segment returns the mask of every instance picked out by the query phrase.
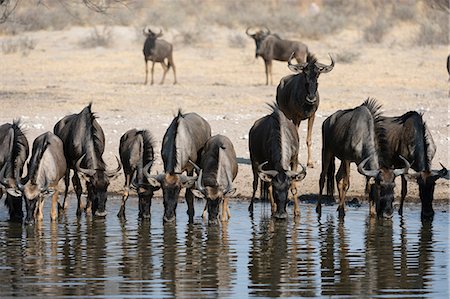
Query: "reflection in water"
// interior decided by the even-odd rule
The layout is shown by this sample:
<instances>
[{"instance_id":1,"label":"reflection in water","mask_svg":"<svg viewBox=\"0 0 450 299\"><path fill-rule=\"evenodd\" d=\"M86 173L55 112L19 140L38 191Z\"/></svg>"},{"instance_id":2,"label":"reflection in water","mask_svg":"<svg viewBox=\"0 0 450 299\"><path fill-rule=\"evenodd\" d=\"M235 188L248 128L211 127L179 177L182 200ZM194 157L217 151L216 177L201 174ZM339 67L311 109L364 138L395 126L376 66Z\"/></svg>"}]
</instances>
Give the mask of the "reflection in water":
<instances>
[{"instance_id":1,"label":"reflection in water","mask_svg":"<svg viewBox=\"0 0 450 299\"><path fill-rule=\"evenodd\" d=\"M199 217L190 225L184 212L177 216L176 223L163 224L159 216L163 211L163 202L156 200L152 206L152 219L138 220L138 203L131 199L127 208L131 216L125 221L112 216L102 219L83 217L77 219L73 212L53 223L44 217L44 221L33 226L25 226L8 222L7 211L0 210L0 293L2 297L22 296L79 297L188 297L201 298L210 297L233 298L253 296L257 297L366 296L401 297L448 297L448 220L445 214L437 213L433 222L420 223L420 209L412 209L403 218L395 217L390 221L368 217L368 208L349 209L345 221L337 219L334 207L323 207L322 218L318 221L313 205L303 204L301 218L275 221L264 211L264 207L256 208L253 219L248 217L247 203L232 202L233 217L229 222L210 227ZM111 209L118 209L121 200L111 200ZM195 210L201 210L203 206L199 201ZM77 201L70 201L73 209Z\"/></svg>"}]
</instances>

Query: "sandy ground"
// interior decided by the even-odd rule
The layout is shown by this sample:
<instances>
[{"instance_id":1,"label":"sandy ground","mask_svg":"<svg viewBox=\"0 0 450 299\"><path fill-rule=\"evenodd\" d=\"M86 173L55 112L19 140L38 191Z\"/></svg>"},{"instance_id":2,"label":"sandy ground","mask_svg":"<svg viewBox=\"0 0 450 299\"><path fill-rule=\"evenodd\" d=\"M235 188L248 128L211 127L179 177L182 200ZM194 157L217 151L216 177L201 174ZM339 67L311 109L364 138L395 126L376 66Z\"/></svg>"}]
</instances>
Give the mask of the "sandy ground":
<instances>
[{"instance_id":1,"label":"sandy ground","mask_svg":"<svg viewBox=\"0 0 450 299\"><path fill-rule=\"evenodd\" d=\"M179 108L186 112L197 112L210 122L213 134L223 134L232 139L241 162L235 183L238 198L250 198L252 177L248 147L248 132L254 121L270 112L266 104L275 101L276 87L281 77L290 74L285 62L274 62L273 71L274 85L266 87L263 60L254 60L254 43L250 38L242 49L229 47L227 38L232 34L246 34L219 28L212 29L206 41L198 45L186 46L176 41L176 32L165 33L165 39L175 44L174 58L177 69L179 85L172 85L173 77L170 71L164 85L144 85L144 63L141 43L132 27L114 27L115 45L110 48L83 49L79 45L79 40L89 34L88 28L74 28L64 31L27 33L38 45L27 57L20 53L0 54L0 99L1 103L0 122L5 123L21 117L31 146L35 137L48 130L52 131L55 123L65 115L78 112L91 101L108 140L104 158L114 169L120 136L130 128L145 128L151 131L156 141L157 160L154 169L162 171L160 152L161 141L166 129ZM321 125L324 119L338 109L351 108L360 104L368 97L374 97L382 104L385 115L392 116L411 110L424 111L424 117L432 132L438 150L432 165L437 169L440 163L450 166L448 157L449 137L448 77L445 66L448 48L444 46L432 47L410 47L401 34L395 32L382 44L374 45L363 43L359 32L349 30L320 41L303 40L323 63L329 64L328 54L351 52L360 54L356 60L348 64L337 62L333 71L319 77L321 101L314 126L313 138L315 169L308 169L307 177L301 184L300 194L317 194L321 160ZM363 196L364 180L353 164L349 196ZM438 200L448 200L449 182L439 179L434 196ZM306 121L299 128L301 144L299 161L306 164ZM110 191L120 192L124 181L122 175L111 184ZM417 200L418 192L414 184L409 184L409 200ZM162 73L161 66L155 65L155 81L159 83ZM24 37L0 36L0 41Z\"/></svg>"}]
</instances>

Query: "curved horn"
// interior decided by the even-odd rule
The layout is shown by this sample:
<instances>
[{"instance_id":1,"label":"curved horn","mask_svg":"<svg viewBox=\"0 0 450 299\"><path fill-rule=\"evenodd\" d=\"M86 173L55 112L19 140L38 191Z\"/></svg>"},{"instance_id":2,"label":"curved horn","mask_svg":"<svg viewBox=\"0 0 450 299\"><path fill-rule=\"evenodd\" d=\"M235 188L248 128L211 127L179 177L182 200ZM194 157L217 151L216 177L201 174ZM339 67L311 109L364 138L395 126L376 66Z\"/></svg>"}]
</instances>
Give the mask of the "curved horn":
<instances>
[{"instance_id":1,"label":"curved horn","mask_svg":"<svg viewBox=\"0 0 450 299\"><path fill-rule=\"evenodd\" d=\"M410 163L401 155L398 156L404 161L405 165L405 167L401 169L394 169L393 172L395 176L403 175L404 174L408 173L408 171L410 167Z\"/></svg>"},{"instance_id":2,"label":"curved horn","mask_svg":"<svg viewBox=\"0 0 450 299\"><path fill-rule=\"evenodd\" d=\"M156 36L157 37L161 37L163 35L162 30L161 28L160 31Z\"/></svg>"},{"instance_id":3,"label":"curved horn","mask_svg":"<svg viewBox=\"0 0 450 299\"><path fill-rule=\"evenodd\" d=\"M273 177L277 175L278 173L278 171L274 170L264 170L261 168L269 162L267 161L263 163L258 166L258 171L267 175L271 177Z\"/></svg>"},{"instance_id":4,"label":"curved horn","mask_svg":"<svg viewBox=\"0 0 450 299\"><path fill-rule=\"evenodd\" d=\"M361 174L366 176L367 177L377 177L379 173L379 170L368 170L364 169L364 167L367 162L370 158L370 157L365 158L362 162L358 164L358 172Z\"/></svg>"},{"instance_id":5,"label":"curved horn","mask_svg":"<svg viewBox=\"0 0 450 299\"><path fill-rule=\"evenodd\" d=\"M298 177L297 178L297 180L303 180L305 178L306 174L306 167L300 163L299 164L302 168L302 170L298 172L292 171L287 171L287 175L292 178Z\"/></svg>"},{"instance_id":6,"label":"curved horn","mask_svg":"<svg viewBox=\"0 0 450 299\"><path fill-rule=\"evenodd\" d=\"M268 27L264 26L263 25L263 29L266 29L262 32L266 34L267 34L267 35L271 33L270 29Z\"/></svg>"},{"instance_id":7,"label":"curved horn","mask_svg":"<svg viewBox=\"0 0 450 299\"><path fill-rule=\"evenodd\" d=\"M292 71L297 73L302 71L307 65L308 64L307 62L296 64L292 64L292 59L295 55L295 50L290 56L288 60L288 68Z\"/></svg>"},{"instance_id":8,"label":"curved horn","mask_svg":"<svg viewBox=\"0 0 450 299\"><path fill-rule=\"evenodd\" d=\"M205 191L204 187L202 183L203 170L201 169L200 168L199 174L196 185L197 189L201 192L204 193Z\"/></svg>"},{"instance_id":9,"label":"curved horn","mask_svg":"<svg viewBox=\"0 0 450 299\"><path fill-rule=\"evenodd\" d=\"M17 172L16 177L16 185L18 189L22 192L23 192L25 188L21 181L21 179L19 173L20 172ZM46 186L46 188L48 184L47 182Z\"/></svg>"},{"instance_id":10,"label":"curved horn","mask_svg":"<svg viewBox=\"0 0 450 299\"><path fill-rule=\"evenodd\" d=\"M249 26L246 30L246 34L251 37L255 35L255 33L250 33L251 26L250 28Z\"/></svg>"},{"instance_id":11,"label":"curved horn","mask_svg":"<svg viewBox=\"0 0 450 299\"><path fill-rule=\"evenodd\" d=\"M144 176L147 176L145 177L150 178L151 176L150 172L149 171L152 166L154 161L152 160L144 166L143 171Z\"/></svg>"},{"instance_id":12,"label":"curved horn","mask_svg":"<svg viewBox=\"0 0 450 299\"><path fill-rule=\"evenodd\" d=\"M201 168L191 160L189 159L188 161L195 169L198 174L201 170Z\"/></svg>"},{"instance_id":13,"label":"curved horn","mask_svg":"<svg viewBox=\"0 0 450 299\"><path fill-rule=\"evenodd\" d=\"M115 170L111 170L105 171L105 175L109 177L111 177L117 175L117 173L121 170L122 166L122 165L118 157L116 156L115 155L118 165L118 166Z\"/></svg>"},{"instance_id":14,"label":"curved horn","mask_svg":"<svg viewBox=\"0 0 450 299\"><path fill-rule=\"evenodd\" d=\"M87 155L85 154L76 162L75 167L75 169L79 172L83 173L89 176L93 176L95 174L95 170L93 169L89 169L81 168L80 166L81 162L84 158Z\"/></svg>"},{"instance_id":15,"label":"curved horn","mask_svg":"<svg viewBox=\"0 0 450 299\"><path fill-rule=\"evenodd\" d=\"M448 180L450 180L450 174L446 168L441 162L440 164L442 168L440 171L442 171L442 177Z\"/></svg>"},{"instance_id":16,"label":"curved horn","mask_svg":"<svg viewBox=\"0 0 450 299\"><path fill-rule=\"evenodd\" d=\"M331 64L330 65L326 65L318 62L316 62L316 66L319 68L319 72L322 73L327 73L331 71L334 67L335 63L331 55L328 53L329 56L331 60Z\"/></svg>"},{"instance_id":17,"label":"curved horn","mask_svg":"<svg viewBox=\"0 0 450 299\"><path fill-rule=\"evenodd\" d=\"M1 170L0 173L0 184L1 184L6 187L9 187L8 183L8 179L6 177L5 179L5 174L7 166L7 165L9 162L5 163L4 164L4 165Z\"/></svg>"}]
</instances>

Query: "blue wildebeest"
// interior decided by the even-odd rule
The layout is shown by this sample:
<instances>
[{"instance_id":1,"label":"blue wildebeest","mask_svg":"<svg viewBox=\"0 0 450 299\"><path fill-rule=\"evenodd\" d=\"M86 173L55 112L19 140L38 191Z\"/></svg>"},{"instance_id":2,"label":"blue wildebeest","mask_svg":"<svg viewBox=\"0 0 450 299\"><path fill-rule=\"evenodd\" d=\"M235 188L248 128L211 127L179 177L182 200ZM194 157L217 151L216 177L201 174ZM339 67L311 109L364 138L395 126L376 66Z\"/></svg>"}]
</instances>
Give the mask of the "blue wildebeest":
<instances>
[{"instance_id":1,"label":"blue wildebeest","mask_svg":"<svg viewBox=\"0 0 450 299\"><path fill-rule=\"evenodd\" d=\"M150 218L151 201L152 201L153 194L157 189L149 183L147 178L143 172L145 166L150 170L155 158L154 155L154 141L151 133L147 130L141 130L131 129L124 134L121 138L119 148L120 158L123 166L125 177L125 188L121 206L118 217L125 218L125 207L129 194L130 184L136 188L139 199L139 217L144 218Z\"/></svg>"},{"instance_id":2,"label":"blue wildebeest","mask_svg":"<svg viewBox=\"0 0 450 299\"><path fill-rule=\"evenodd\" d=\"M253 30L249 27L246 31L247 35L254 39L256 45L255 58L259 56L263 58L265 65L266 81L266 85L269 85L269 75L270 77L270 84L273 84L272 79L272 60L284 61L288 61L291 53L295 53L295 57L298 63L305 62L306 56L308 52L308 47L301 42L281 39L277 34L271 34L270 30L266 27L259 30Z\"/></svg>"},{"instance_id":3,"label":"blue wildebeest","mask_svg":"<svg viewBox=\"0 0 450 299\"><path fill-rule=\"evenodd\" d=\"M341 110L334 113L325 120L322 126L322 169L319 184L319 197L316 209L320 215L321 209L321 198L324 185L327 180L327 194L333 197L334 189L333 177L335 170L335 156L342 161L336 176L339 195L339 217L343 218L345 214L344 206L346 193L349 187L350 169L350 162L358 164L358 171L369 179L373 177L374 181L371 185L369 195L371 210L371 214L375 213L380 217L391 218L393 211L392 205L394 198L395 177L407 173L410 165L407 160L401 157L405 167L400 169L392 169L381 164L382 152L387 143L384 131L380 125L381 115L379 111L381 107L374 99L367 99L363 104L353 109ZM365 169L368 163L369 169Z\"/></svg>"},{"instance_id":4,"label":"blue wildebeest","mask_svg":"<svg viewBox=\"0 0 450 299\"><path fill-rule=\"evenodd\" d=\"M221 135L216 135L208 139L201 154L201 158L199 164L200 170L196 185L196 189L192 190L195 196L202 198L206 198L207 201L205 209L207 208L210 224L216 223L220 205L222 206L221 220L226 222L230 217L230 213L228 205L228 197L232 195L235 191L232 185L233 181L237 175L238 171L237 159L233 144L228 137Z\"/></svg>"},{"instance_id":5,"label":"blue wildebeest","mask_svg":"<svg viewBox=\"0 0 450 299\"><path fill-rule=\"evenodd\" d=\"M86 211L98 216L106 216L107 189L112 178L118 175L121 168L120 160L116 157L118 164L118 168L114 170L106 170L106 165L102 157L105 147L105 138L104 133L95 116L91 109L92 102L79 113L65 116L54 125L54 133L63 141L64 147L64 153L67 164L67 169L65 177L65 191L63 205L64 210L66 207L66 201L69 185L70 168L74 171L72 178L72 182L76 193L78 202L77 207L77 216L80 216L82 211L82 204L81 200L82 188L80 179L78 173L86 177L86 185L88 193Z\"/></svg>"},{"instance_id":6,"label":"blue wildebeest","mask_svg":"<svg viewBox=\"0 0 450 299\"><path fill-rule=\"evenodd\" d=\"M58 196L59 192L58 187L58 183L65 174L66 170L66 160L64 156L63 144L59 137L50 132L46 132L37 137L33 143L32 155L28 164L28 172L26 178L17 180L17 187L14 191L16 196L23 196L25 203L27 214L25 223L34 223L35 219L42 221L43 217L43 208L45 196L50 193L53 193L52 197L51 214L51 220L56 220L56 212ZM3 172L0 176L3 180Z\"/></svg>"},{"instance_id":7,"label":"blue wildebeest","mask_svg":"<svg viewBox=\"0 0 450 299\"><path fill-rule=\"evenodd\" d=\"M0 166L3 170L3 178L0 182L5 189L16 189L16 178L22 177L23 167L29 155L29 147L27 139L21 129L21 125L19 120L15 120L12 124L7 123L0 126L0 144L2 144L0 152ZM5 204L8 208L11 221L22 221L23 216L22 203L22 196L14 196L8 193L6 195ZM0 189L0 197L1 199L4 190Z\"/></svg>"},{"instance_id":8,"label":"blue wildebeest","mask_svg":"<svg viewBox=\"0 0 450 299\"><path fill-rule=\"evenodd\" d=\"M151 84L155 83L154 82L154 66L156 62L160 63L163 68L163 75L160 84L164 84L165 77L171 66L173 71L174 77L174 81L173 85L177 83L176 74L176 68L173 59L173 46L168 42L158 38L162 36L162 30L157 34L148 29L147 28L147 33L144 28L143 32L146 37L144 44L143 51L145 62L146 73L145 84L147 84L148 80L148 61L152 61L151 76ZM167 59L167 65L165 60Z\"/></svg>"},{"instance_id":9,"label":"blue wildebeest","mask_svg":"<svg viewBox=\"0 0 450 299\"><path fill-rule=\"evenodd\" d=\"M183 113L179 110L177 116L173 119L164 136L161 151L164 167L164 174L152 175L146 170L144 173L154 187L161 187L163 191L164 215L163 220L166 222L171 222L175 220L177 203L181 188L186 188L186 199L188 207L189 222L193 223L194 212L194 208L193 204L194 196L191 190L197 177L193 176L194 167L189 161L196 163L206 142L211 137L211 128L207 121L195 113ZM188 175L181 175L186 171Z\"/></svg>"},{"instance_id":10,"label":"blue wildebeest","mask_svg":"<svg viewBox=\"0 0 450 299\"><path fill-rule=\"evenodd\" d=\"M283 219L287 217L286 207L288 201L289 189L292 193L294 198L294 215L299 217L300 211L297 196L296 182L300 181L306 176L306 169L302 166L302 171L297 171L298 164L299 139L297 129L291 121L287 119L281 110L275 105L271 106L273 112L257 120L249 131L249 148L253 174L253 192L251 202L249 208L251 214L253 211L253 204L258 184L258 178L269 184L268 190L272 208L272 213L275 218ZM267 170L263 170L264 165Z\"/></svg>"},{"instance_id":11,"label":"blue wildebeest","mask_svg":"<svg viewBox=\"0 0 450 299\"><path fill-rule=\"evenodd\" d=\"M436 151L436 147L430 132L427 126L423 120L423 116L415 111L410 111L400 116L394 117L382 117L380 123L385 131L387 143L385 151L383 151L383 164L396 167L401 167L403 162L399 157L400 155L410 162L413 172L402 176L401 200L400 204L399 213L401 216L403 212L403 205L407 192L407 184L406 177L416 180L419 187L419 194L422 204L421 216L423 220L433 218L434 213L432 205L435 186L437 179L448 176L447 170L442 166L442 170L431 170L431 163Z\"/></svg>"},{"instance_id":12,"label":"blue wildebeest","mask_svg":"<svg viewBox=\"0 0 450 299\"><path fill-rule=\"evenodd\" d=\"M293 53L288 61L288 65L289 69L296 73L282 78L277 88L276 100L279 107L284 113L286 117L292 120L297 128L303 120L308 119L308 123L306 143L308 150L307 167L313 167L312 148L312 131L315 118L315 114L318 108L320 102L318 88L318 79L320 74L330 72L334 67L334 60L330 55L331 64L327 66L318 62L314 55L308 53L306 62L295 65L291 64Z\"/></svg>"}]
</instances>

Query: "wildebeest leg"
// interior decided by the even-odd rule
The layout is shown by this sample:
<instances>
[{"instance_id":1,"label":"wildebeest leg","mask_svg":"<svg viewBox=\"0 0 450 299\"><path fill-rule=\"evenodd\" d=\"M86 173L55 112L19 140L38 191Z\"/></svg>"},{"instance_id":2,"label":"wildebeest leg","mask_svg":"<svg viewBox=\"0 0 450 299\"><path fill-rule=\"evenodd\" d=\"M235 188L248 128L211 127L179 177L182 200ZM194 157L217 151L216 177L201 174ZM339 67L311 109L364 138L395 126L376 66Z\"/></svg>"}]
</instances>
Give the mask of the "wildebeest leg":
<instances>
[{"instance_id":1,"label":"wildebeest leg","mask_svg":"<svg viewBox=\"0 0 450 299\"><path fill-rule=\"evenodd\" d=\"M407 183L406 179L404 175L402 175L401 178L402 183L401 192L401 198L399 210L399 215L402 215L403 213L403 208L404 200L406 196L407 192Z\"/></svg>"},{"instance_id":2,"label":"wildebeest leg","mask_svg":"<svg viewBox=\"0 0 450 299\"><path fill-rule=\"evenodd\" d=\"M129 196L130 184L131 175L130 174L126 174L125 177L125 181L124 192L122 197L121 206L119 211L117 215L120 218L124 218L125 216L125 208L126 202Z\"/></svg>"},{"instance_id":3,"label":"wildebeest leg","mask_svg":"<svg viewBox=\"0 0 450 299\"><path fill-rule=\"evenodd\" d=\"M187 213L189 217L189 223L193 223L194 215L194 196L190 188L189 188L187 189L186 190L186 200L188 207ZM192 175L191 173L190 175Z\"/></svg>"},{"instance_id":4,"label":"wildebeest leg","mask_svg":"<svg viewBox=\"0 0 450 299\"><path fill-rule=\"evenodd\" d=\"M154 67L155 63L156 62L152 61L151 76L151 85L155 84L154 83Z\"/></svg>"},{"instance_id":5,"label":"wildebeest leg","mask_svg":"<svg viewBox=\"0 0 450 299\"><path fill-rule=\"evenodd\" d=\"M271 206L271 210L272 214L276 212L277 206L274 200L273 195L272 185L270 184L268 188L268 195L270 200Z\"/></svg>"},{"instance_id":6,"label":"wildebeest leg","mask_svg":"<svg viewBox=\"0 0 450 299\"><path fill-rule=\"evenodd\" d=\"M43 212L44 200L44 196L42 195L40 195L38 199L37 205L36 206L36 210L35 219L38 221L42 221L43 219Z\"/></svg>"},{"instance_id":7,"label":"wildebeest leg","mask_svg":"<svg viewBox=\"0 0 450 299\"><path fill-rule=\"evenodd\" d=\"M339 208L338 206L339 217L342 218L345 216L345 196L347 191L349 187L350 161L341 161L341 163L340 167L336 176L336 180L338 188L339 194Z\"/></svg>"},{"instance_id":8,"label":"wildebeest leg","mask_svg":"<svg viewBox=\"0 0 450 299\"><path fill-rule=\"evenodd\" d=\"M79 218L81 216L83 207L81 202L82 188L81 183L77 173L76 171L72 177L72 181L77 198L77 210L76 214Z\"/></svg>"},{"instance_id":9,"label":"wildebeest leg","mask_svg":"<svg viewBox=\"0 0 450 299\"><path fill-rule=\"evenodd\" d=\"M257 167L252 167L253 173L253 192L251 200L251 202L248 209L250 213L253 213L253 205L255 197L256 192L257 190L259 178L257 172Z\"/></svg>"},{"instance_id":10,"label":"wildebeest leg","mask_svg":"<svg viewBox=\"0 0 450 299\"><path fill-rule=\"evenodd\" d=\"M230 217L230 215L228 205L228 199L226 196L222 201L222 210L221 221L228 221Z\"/></svg>"},{"instance_id":11,"label":"wildebeest leg","mask_svg":"<svg viewBox=\"0 0 450 299\"><path fill-rule=\"evenodd\" d=\"M170 55L169 60L169 67L172 67L173 72L174 76L174 80L173 84L177 84L176 72L176 68L173 62L173 58L172 55Z\"/></svg>"},{"instance_id":12,"label":"wildebeest leg","mask_svg":"<svg viewBox=\"0 0 450 299\"><path fill-rule=\"evenodd\" d=\"M329 180L333 181L334 171L334 161L334 156L329 152L323 149L322 152L322 168L320 176L319 185L319 193L318 200L316 208L316 212L320 214L321 212L321 198L323 193L323 189L325 184L325 181L327 181L327 186L331 185L330 184ZM333 172L332 176L329 176L331 164L333 161Z\"/></svg>"},{"instance_id":13,"label":"wildebeest leg","mask_svg":"<svg viewBox=\"0 0 450 299\"><path fill-rule=\"evenodd\" d=\"M205 219L207 214L207 211L208 201L206 200L205 206L202 214L202 218Z\"/></svg>"},{"instance_id":14,"label":"wildebeest leg","mask_svg":"<svg viewBox=\"0 0 450 299\"><path fill-rule=\"evenodd\" d=\"M146 58L145 60L145 75L146 73L145 77L145 81L144 84L146 85L148 81L148 62Z\"/></svg>"},{"instance_id":15,"label":"wildebeest leg","mask_svg":"<svg viewBox=\"0 0 450 299\"><path fill-rule=\"evenodd\" d=\"M166 75L169 69L169 67L163 62L165 61L161 62L161 65L163 69L163 74L160 84L163 84L165 80Z\"/></svg>"},{"instance_id":16,"label":"wildebeest leg","mask_svg":"<svg viewBox=\"0 0 450 299\"><path fill-rule=\"evenodd\" d=\"M315 114L316 113L312 114L308 120L307 137L306 143L307 145L308 154L307 167L312 168L314 168L314 165L312 157L312 152L311 154L312 148L312 131L315 118Z\"/></svg>"},{"instance_id":17,"label":"wildebeest leg","mask_svg":"<svg viewBox=\"0 0 450 299\"><path fill-rule=\"evenodd\" d=\"M55 191L52 196L51 210L50 217L52 221L55 221L56 219L57 204L58 202L59 190L55 190Z\"/></svg>"},{"instance_id":18,"label":"wildebeest leg","mask_svg":"<svg viewBox=\"0 0 450 299\"><path fill-rule=\"evenodd\" d=\"M67 207L68 203L66 201L68 195L68 191L70 182L70 170L71 169L67 168L64 179L65 184L65 188L63 202L62 206L60 205L58 206L58 210L61 211L61 210L64 211Z\"/></svg>"},{"instance_id":19,"label":"wildebeest leg","mask_svg":"<svg viewBox=\"0 0 450 299\"><path fill-rule=\"evenodd\" d=\"M269 85L269 76L270 78L270 83L272 86L272 62L268 60L265 60L265 65L266 81L266 85Z\"/></svg>"}]
</instances>

